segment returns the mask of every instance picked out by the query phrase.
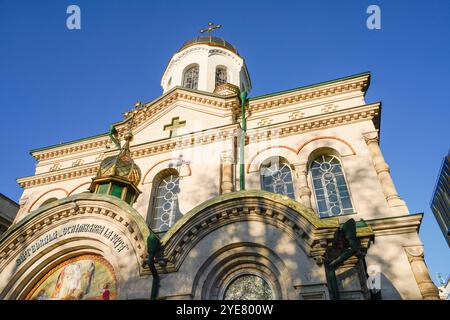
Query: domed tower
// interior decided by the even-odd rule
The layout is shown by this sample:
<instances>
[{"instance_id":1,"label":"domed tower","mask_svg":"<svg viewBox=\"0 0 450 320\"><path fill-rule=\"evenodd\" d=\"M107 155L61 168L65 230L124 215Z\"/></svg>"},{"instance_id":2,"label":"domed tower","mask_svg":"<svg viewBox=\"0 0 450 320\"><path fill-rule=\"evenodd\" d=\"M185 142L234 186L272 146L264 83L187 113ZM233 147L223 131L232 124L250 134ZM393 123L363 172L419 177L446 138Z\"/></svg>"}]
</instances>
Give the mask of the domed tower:
<instances>
[{"instance_id":1,"label":"domed tower","mask_svg":"<svg viewBox=\"0 0 450 320\"><path fill-rule=\"evenodd\" d=\"M105 158L101 163L98 171L90 186L89 190L93 193L114 195L131 205L135 202L138 196L141 192L137 187L141 179L141 170L135 163L132 158L130 153L129 144L133 137L132 133L129 132L124 135L125 143L119 153L119 154Z\"/></svg>"},{"instance_id":2,"label":"domed tower","mask_svg":"<svg viewBox=\"0 0 450 320\"><path fill-rule=\"evenodd\" d=\"M226 94L230 91L245 91L249 92L251 89L251 83L248 71L244 60L240 55L235 47L225 40L221 38L210 36L199 36L184 43L178 51L171 58L165 70L161 80L161 84L164 93L177 86L213 93ZM211 22L208 29L201 30L210 32L214 29L221 26L213 26Z\"/></svg>"}]
</instances>

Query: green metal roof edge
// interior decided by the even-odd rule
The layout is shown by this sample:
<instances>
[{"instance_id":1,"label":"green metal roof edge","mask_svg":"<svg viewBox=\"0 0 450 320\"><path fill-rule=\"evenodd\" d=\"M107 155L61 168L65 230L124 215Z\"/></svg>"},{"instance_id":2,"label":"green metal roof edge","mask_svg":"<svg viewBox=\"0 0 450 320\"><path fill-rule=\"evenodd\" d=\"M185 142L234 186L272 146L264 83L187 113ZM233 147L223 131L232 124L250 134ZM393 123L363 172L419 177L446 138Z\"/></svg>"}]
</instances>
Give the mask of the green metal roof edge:
<instances>
[{"instance_id":1,"label":"green metal roof edge","mask_svg":"<svg viewBox=\"0 0 450 320\"><path fill-rule=\"evenodd\" d=\"M158 238L159 238L147 225L145 221L141 215L134 208L123 201L111 195L95 194L87 192L76 194L65 198L59 199L41 207L35 210L28 214L25 218L21 220L6 231L0 238L0 245L10 235L37 216L43 212L56 207L60 205L64 204L78 200L82 200L103 201L111 203L122 209L130 215L133 221L135 221L140 231L143 236L145 241L149 234L152 233Z\"/></svg>"},{"instance_id":2,"label":"green metal roof edge","mask_svg":"<svg viewBox=\"0 0 450 320\"><path fill-rule=\"evenodd\" d=\"M28 152L31 154L48 149L55 148L83 141L87 140L92 139L98 138L104 136L108 136L108 132L104 133L103 133L96 135L87 137L71 141L53 145L36 149L33 149Z\"/></svg>"},{"instance_id":3,"label":"green metal roof edge","mask_svg":"<svg viewBox=\"0 0 450 320\"><path fill-rule=\"evenodd\" d=\"M318 228L339 228L339 218L320 218L316 216L315 212L307 208L298 202L286 196L281 195L259 190L246 190L242 191L232 192L217 196L204 202L192 209L188 212L174 224L162 238L161 241L162 245L165 245L175 233L193 217L200 212L210 207L223 202L233 200L245 198L250 198L254 197L266 199L282 204L300 213L304 217L313 225Z\"/></svg>"},{"instance_id":4,"label":"green metal roof edge","mask_svg":"<svg viewBox=\"0 0 450 320\"><path fill-rule=\"evenodd\" d=\"M309 85L298 87L291 89L284 90L268 94L258 96L250 98L249 101L257 100L278 95L284 94L306 89L320 86L333 83L350 79L359 77L364 75L368 75L370 80L371 73L368 71L348 76L339 78L322 82L317 83Z\"/></svg>"}]
</instances>

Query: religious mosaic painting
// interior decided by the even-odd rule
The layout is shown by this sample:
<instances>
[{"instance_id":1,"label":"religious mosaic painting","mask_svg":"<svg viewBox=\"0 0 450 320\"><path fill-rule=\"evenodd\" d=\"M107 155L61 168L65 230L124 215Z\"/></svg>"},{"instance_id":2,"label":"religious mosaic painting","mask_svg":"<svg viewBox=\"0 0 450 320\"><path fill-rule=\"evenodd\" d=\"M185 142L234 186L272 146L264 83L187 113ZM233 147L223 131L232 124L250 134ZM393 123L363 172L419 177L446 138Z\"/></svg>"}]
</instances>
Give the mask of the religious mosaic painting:
<instances>
[{"instance_id":1,"label":"religious mosaic painting","mask_svg":"<svg viewBox=\"0 0 450 320\"><path fill-rule=\"evenodd\" d=\"M36 286L31 291L25 299L36 300L112 300L117 298L116 278L113 268L106 260L99 256L95 255L83 255L68 260L60 264L54 268L42 278Z\"/></svg>"},{"instance_id":2,"label":"religious mosaic painting","mask_svg":"<svg viewBox=\"0 0 450 320\"><path fill-rule=\"evenodd\" d=\"M226 290L224 296L224 300L274 300L274 294L269 284L262 278L258 276L250 274L246 274L238 277L232 281Z\"/></svg>"}]
</instances>

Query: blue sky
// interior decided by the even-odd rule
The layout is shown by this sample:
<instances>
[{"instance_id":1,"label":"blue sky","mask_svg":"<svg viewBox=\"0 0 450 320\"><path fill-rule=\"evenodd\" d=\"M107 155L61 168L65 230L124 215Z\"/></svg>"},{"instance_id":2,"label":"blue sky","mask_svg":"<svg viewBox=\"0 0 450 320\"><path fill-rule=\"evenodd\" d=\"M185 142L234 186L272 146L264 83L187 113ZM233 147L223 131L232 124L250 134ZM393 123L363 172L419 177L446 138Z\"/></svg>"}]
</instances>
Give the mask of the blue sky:
<instances>
[{"instance_id":1,"label":"blue sky","mask_svg":"<svg viewBox=\"0 0 450 320\"><path fill-rule=\"evenodd\" d=\"M411 212L425 212L420 234L426 248L426 258L433 280L438 271L448 276L450 263L449 249L429 207L434 186L442 160L449 148L450 82L450 1L350 1L195 1L79 0L40 1L0 0L0 106L2 113L0 148L0 192L17 201L22 192L15 178L33 175L35 160L28 154L29 150L106 132L110 124L122 119L121 114L130 108L136 100L149 101L161 95L160 78L170 57L183 42L195 36L210 20L224 25L216 34L234 44L245 58L252 80L254 96L337 78L371 70L372 80L367 96L367 102L382 101L381 147L400 195L406 200ZM66 9L71 3L81 7L81 30L67 30L66 25ZM381 30L366 29L367 8L372 3L381 7Z\"/></svg>"}]
</instances>

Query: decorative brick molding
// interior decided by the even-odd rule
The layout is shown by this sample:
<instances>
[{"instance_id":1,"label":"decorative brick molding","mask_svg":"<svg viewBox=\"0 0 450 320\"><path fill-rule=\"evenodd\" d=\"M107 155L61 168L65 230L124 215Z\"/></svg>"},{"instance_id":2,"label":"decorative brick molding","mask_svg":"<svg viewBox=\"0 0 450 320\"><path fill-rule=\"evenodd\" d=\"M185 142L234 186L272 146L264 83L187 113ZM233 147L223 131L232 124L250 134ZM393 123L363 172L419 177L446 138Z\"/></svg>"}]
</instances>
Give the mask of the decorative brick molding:
<instances>
[{"instance_id":1,"label":"decorative brick molding","mask_svg":"<svg viewBox=\"0 0 450 320\"><path fill-rule=\"evenodd\" d=\"M64 192L67 197L69 194L70 193L66 190L62 188L54 188L46 191L42 194L36 199L33 202L29 207L27 212L29 213L36 203L45 196L50 193L56 191L60 191Z\"/></svg>"},{"instance_id":2,"label":"decorative brick molding","mask_svg":"<svg viewBox=\"0 0 450 320\"><path fill-rule=\"evenodd\" d=\"M341 142L347 146L353 155L357 154L356 153L353 147L345 140L341 138L334 136L319 136L321 137L316 137L304 142L298 149L293 148L293 147L282 145L276 145L267 147L259 151L254 155L252 157L246 167L246 173L250 173L251 166L252 164L259 154L271 149L281 148L286 149L294 153L297 155L301 152L306 145L312 142L325 139L329 139L336 140L340 142Z\"/></svg>"},{"instance_id":3,"label":"decorative brick molding","mask_svg":"<svg viewBox=\"0 0 450 320\"><path fill-rule=\"evenodd\" d=\"M298 155L304 147L308 144L314 141L326 139L333 139L341 142L348 146L351 151L352 155L356 155L356 153L354 149L351 145L350 143L343 139L335 136L319 136L321 137L316 137L309 140L305 142L298 148L297 153Z\"/></svg>"},{"instance_id":4,"label":"decorative brick molding","mask_svg":"<svg viewBox=\"0 0 450 320\"><path fill-rule=\"evenodd\" d=\"M90 185L91 183L91 181L87 181L89 182L85 182L80 184L72 189L68 194L68 196L72 195L74 191L81 187L82 186L86 185ZM89 190L88 189L87 187L85 191Z\"/></svg>"}]
</instances>

